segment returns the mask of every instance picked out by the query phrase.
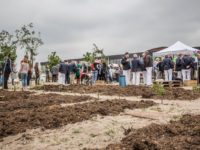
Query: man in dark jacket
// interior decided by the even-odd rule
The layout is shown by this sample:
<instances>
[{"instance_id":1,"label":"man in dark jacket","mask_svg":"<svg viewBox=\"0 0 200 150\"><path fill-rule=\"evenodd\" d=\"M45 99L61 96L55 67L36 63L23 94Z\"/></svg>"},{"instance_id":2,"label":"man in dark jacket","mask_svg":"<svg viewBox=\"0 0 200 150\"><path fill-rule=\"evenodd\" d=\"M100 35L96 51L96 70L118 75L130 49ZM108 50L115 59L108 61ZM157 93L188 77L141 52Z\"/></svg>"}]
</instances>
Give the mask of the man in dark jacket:
<instances>
[{"instance_id":1,"label":"man in dark jacket","mask_svg":"<svg viewBox=\"0 0 200 150\"><path fill-rule=\"evenodd\" d=\"M74 61L72 61L69 66L70 74L70 84L75 84L75 76L77 68L76 66L76 62Z\"/></svg>"},{"instance_id":2,"label":"man in dark jacket","mask_svg":"<svg viewBox=\"0 0 200 150\"><path fill-rule=\"evenodd\" d=\"M153 60L151 56L150 56L148 52L145 52L143 55L143 59L145 71L143 73L144 79L144 83L148 86L152 85L152 74Z\"/></svg>"},{"instance_id":3,"label":"man in dark jacket","mask_svg":"<svg viewBox=\"0 0 200 150\"><path fill-rule=\"evenodd\" d=\"M59 66L59 75L58 80L59 84L64 85L65 85L65 81L66 71L66 64L62 61Z\"/></svg>"},{"instance_id":4,"label":"man in dark jacket","mask_svg":"<svg viewBox=\"0 0 200 150\"><path fill-rule=\"evenodd\" d=\"M158 63L157 62L158 74L158 78L156 79L162 79L164 75L163 61L161 57Z\"/></svg>"},{"instance_id":5,"label":"man in dark jacket","mask_svg":"<svg viewBox=\"0 0 200 150\"><path fill-rule=\"evenodd\" d=\"M182 71L183 81L187 80L191 80L191 68L193 64L193 61L191 56L186 54L186 55L183 56L182 61Z\"/></svg>"},{"instance_id":6,"label":"man in dark jacket","mask_svg":"<svg viewBox=\"0 0 200 150\"><path fill-rule=\"evenodd\" d=\"M165 81L172 81L172 75L173 63L171 58L167 55L166 55L163 61L163 65L165 77Z\"/></svg>"},{"instance_id":7,"label":"man in dark jacket","mask_svg":"<svg viewBox=\"0 0 200 150\"><path fill-rule=\"evenodd\" d=\"M66 67L66 73L65 82L66 84L70 84L70 66L68 61L67 60L65 61Z\"/></svg>"},{"instance_id":8,"label":"man in dark jacket","mask_svg":"<svg viewBox=\"0 0 200 150\"><path fill-rule=\"evenodd\" d=\"M129 58L129 54L127 51L121 61L121 63L123 67L123 74L125 77L126 81L126 85L130 85L130 70L131 68Z\"/></svg>"},{"instance_id":9,"label":"man in dark jacket","mask_svg":"<svg viewBox=\"0 0 200 150\"><path fill-rule=\"evenodd\" d=\"M182 72L181 74L182 66L182 57L181 59L182 55L183 54L179 54L176 60L176 65L175 69L177 72L177 78L182 79Z\"/></svg>"},{"instance_id":10,"label":"man in dark jacket","mask_svg":"<svg viewBox=\"0 0 200 150\"><path fill-rule=\"evenodd\" d=\"M138 58L137 54L134 54L133 57L131 70L132 72L132 84L135 85L139 85L140 83L140 75L142 71L142 66L141 62Z\"/></svg>"},{"instance_id":11,"label":"man in dark jacket","mask_svg":"<svg viewBox=\"0 0 200 150\"><path fill-rule=\"evenodd\" d=\"M8 89L8 81L10 74L12 71L12 65L11 67L12 63L10 58L10 54L9 54L6 59L3 66L3 78L4 82L3 83L3 87L4 89Z\"/></svg>"}]
</instances>

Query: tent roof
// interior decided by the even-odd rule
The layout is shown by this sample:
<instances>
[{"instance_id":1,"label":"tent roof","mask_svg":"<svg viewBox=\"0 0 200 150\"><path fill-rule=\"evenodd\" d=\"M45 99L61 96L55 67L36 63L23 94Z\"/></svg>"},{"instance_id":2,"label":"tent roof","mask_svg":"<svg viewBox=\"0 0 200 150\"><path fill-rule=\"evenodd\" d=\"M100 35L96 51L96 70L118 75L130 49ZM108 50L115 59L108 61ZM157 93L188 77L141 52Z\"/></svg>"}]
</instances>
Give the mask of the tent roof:
<instances>
[{"instance_id":1,"label":"tent roof","mask_svg":"<svg viewBox=\"0 0 200 150\"><path fill-rule=\"evenodd\" d=\"M177 41L176 43L167 48L160 51L154 53L153 55L156 56L162 56L167 54L171 54L186 53L192 53L198 51L198 50L182 43L183 42Z\"/></svg>"}]
</instances>

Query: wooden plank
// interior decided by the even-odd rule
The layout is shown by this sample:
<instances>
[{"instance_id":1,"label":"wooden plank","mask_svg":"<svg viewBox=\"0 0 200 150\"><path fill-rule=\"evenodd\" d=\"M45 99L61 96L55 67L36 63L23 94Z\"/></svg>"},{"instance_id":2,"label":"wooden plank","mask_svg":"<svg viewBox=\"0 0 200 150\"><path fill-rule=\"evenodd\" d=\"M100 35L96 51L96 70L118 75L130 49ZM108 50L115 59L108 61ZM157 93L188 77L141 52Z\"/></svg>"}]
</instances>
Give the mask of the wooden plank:
<instances>
[{"instance_id":1,"label":"wooden plank","mask_svg":"<svg viewBox=\"0 0 200 150\"><path fill-rule=\"evenodd\" d=\"M183 82L184 86L193 86L197 85L197 80L188 80Z\"/></svg>"}]
</instances>

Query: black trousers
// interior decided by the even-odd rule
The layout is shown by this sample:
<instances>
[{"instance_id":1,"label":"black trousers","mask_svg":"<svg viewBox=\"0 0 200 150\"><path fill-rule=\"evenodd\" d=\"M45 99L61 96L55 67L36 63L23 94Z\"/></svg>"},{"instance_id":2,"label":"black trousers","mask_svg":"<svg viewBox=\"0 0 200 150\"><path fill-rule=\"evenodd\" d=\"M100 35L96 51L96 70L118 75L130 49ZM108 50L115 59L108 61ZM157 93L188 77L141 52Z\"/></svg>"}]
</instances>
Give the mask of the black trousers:
<instances>
[{"instance_id":1,"label":"black trousers","mask_svg":"<svg viewBox=\"0 0 200 150\"><path fill-rule=\"evenodd\" d=\"M3 87L4 89L8 89L8 81L10 73L5 72L3 77L4 81Z\"/></svg>"},{"instance_id":2,"label":"black trousers","mask_svg":"<svg viewBox=\"0 0 200 150\"><path fill-rule=\"evenodd\" d=\"M70 73L66 73L65 83L68 84L70 84Z\"/></svg>"},{"instance_id":3,"label":"black trousers","mask_svg":"<svg viewBox=\"0 0 200 150\"><path fill-rule=\"evenodd\" d=\"M54 74L52 76L52 82L57 82L57 76L58 75Z\"/></svg>"},{"instance_id":4,"label":"black trousers","mask_svg":"<svg viewBox=\"0 0 200 150\"><path fill-rule=\"evenodd\" d=\"M27 80L27 86L31 85L30 84L31 77L32 76L28 75Z\"/></svg>"}]
</instances>

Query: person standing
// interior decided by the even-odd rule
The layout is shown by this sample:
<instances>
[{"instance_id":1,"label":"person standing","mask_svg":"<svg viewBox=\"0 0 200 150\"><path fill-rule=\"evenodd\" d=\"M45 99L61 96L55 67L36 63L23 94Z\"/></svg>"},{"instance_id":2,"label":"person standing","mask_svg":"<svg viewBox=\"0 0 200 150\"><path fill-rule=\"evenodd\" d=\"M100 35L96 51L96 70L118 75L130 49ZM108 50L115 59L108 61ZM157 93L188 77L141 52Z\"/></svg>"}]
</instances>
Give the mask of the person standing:
<instances>
[{"instance_id":1,"label":"person standing","mask_svg":"<svg viewBox=\"0 0 200 150\"><path fill-rule=\"evenodd\" d=\"M182 79L182 72L181 74L182 66L182 57L181 59L182 55L180 54L179 54L176 60L175 69L177 72L177 78Z\"/></svg>"},{"instance_id":2,"label":"person standing","mask_svg":"<svg viewBox=\"0 0 200 150\"><path fill-rule=\"evenodd\" d=\"M129 54L127 51L124 56L121 61L121 62L123 69L123 74L125 77L126 85L130 85L130 70L131 68L129 58Z\"/></svg>"},{"instance_id":3,"label":"person standing","mask_svg":"<svg viewBox=\"0 0 200 150\"><path fill-rule=\"evenodd\" d=\"M163 65L163 58L160 58L158 64L157 63L158 73L156 79L163 79L164 70Z\"/></svg>"},{"instance_id":4,"label":"person standing","mask_svg":"<svg viewBox=\"0 0 200 150\"><path fill-rule=\"evenodd\" d=\"M66 67L66 71L65 82L66 84L70 84L70 66L68 61L67 60L65 61Z\"/></svg>"},{"instance_id":5,"label":"person standing","mask_svg":"<svg viewBox=\"0 0 200 150\"><path fill-rule=\"evenodd\" d=\"M108 64L108 82L112 83L113 81L113 67L111 63L109 66Z\"/></svg>"},{"instance_id":6,"label":"person standing","mask_svg":"<svg viewBox=\"0 0 200 150\"><path fill-rule=\"evenodd\" d=\"M137 54L135 54L133 55L132 66L131 70L132 72L132 84L135 85L139 85L140 83L140 75L142 71L142 65L139 59L138 58Z\"/></svg>"},{"instance_id":7,"label":"person standing","mask_svg":"<svg viewBox=\"0 0 200 150\"><path fill-rule=\"evenodd\" d=\"M26 56L24 56L24 58L21 62L21 64L20 71L19 71L21 74L22 87L22 91L26 91L27 89L27 81L29 66L28 61L28 57Z\"/></svg>"},{"instance_id":8,"label":"person standing","mask_svg":"<svg viewBox=\"0 0 200 150\"><path fill-rule=\"evenodd\" d=\"M37 63L39 62L35 63L34 69L35 73L35 85L39 85L40 75L39 64Z\"/></svg>"},{"instance_id":9,"label":"person standing","mask_svg":"<svg viewBox=\"0 0 200 150\"><path fill-rule=\"evenodd\" d=\"M185 54L182 59L182 71L183 81L187 80L191 80L191 68L193 64L192 56L191 58L189 55Z\"/></svg>"},{"instance_id":10,"label":"person standing","mask_svg":"<svg viewBox=\"0 0 200 150\"><path fill-rule=\"evenodd\" d=\"M3 87L4 89L8 89L8 81L10 74L12 71L12 65L11 67L12 63L12 62L10 58L10 54L9 54L6 59L4 63L3 72Z\"/></svg>"},{"instance_id":11,"label":"person standing","mask_svg":"<svg viewBox=\"0 0 200 150\"><path fill-rule=\"evenodd\" d=\"M145 68L144 75L144 80L146 85L148 86L152 85L152 72L153 62L152 57L148 54L150 53L146 52L143 54L144 70Z\"/></svg>"},{"instance_id":12,"label":"person standing","mask_svg":"<svg viewBox=\"0 0 200 150\"><path fill-rule=\"evenodd\" d=\"M61 62L59 66L59 72L58 79L58 83L62 85L65 85L65 81L66 71L66 64L63 62Z\"/></svg>"},{"instance_id":13,"label":"person standing","mask_svg":"<svg viewBox=\"0 0 200 150\"><path fill-rule=\"evenodd\" d=\"M58 67L59 66L55 65L51 68L52 80L52 82L57 82L58 74Z\"/></svg>"},{"instance_id":14,"label":"person standing","mask_svg":"<svg viewBox=\"0 0 200 150\"><path fill-rule=\"evenodd\" d=\"M157 67L160 60L161 59L157 57L153 62L153 74L155 79L157 80L159 77L159 68Z\"/></svg>"},{"instance_id":15,"label":"person standing","mask_svg":"<svg viewBox=\"0 0 200 150\"><path fill-rule=\"evenodd\" d=\"M76 67L76 62L74 61L73 60L70 64L70 84L74 84L75 82L75 76L77 68Z\"/></svg>"},{"instance_id":16,"label":"person standing","mask_svg":"<svg viewBox=\"0 0 200 150\"><path fill-rule=\"evenodd\" d=\"M81 77L81 73L82 65L81 66L80 61L78 61L76 67L76 72L75 77L77 81L77 82L75 83L80 84Z\"/></svg>"},{"instance_id":17,"label":"person standing","mask_svg":"<svg viewBox=\"0 0 200 150\"><path fill-rule=\"evenodd\" d=\"M30 82L32 78L32 65L30 63L29 67L27 79L27 86L29 87L30 86Z\"/></svg>"},{"instance_id":18,"label":"person standing","mask_svg":"<svg viewBox=\"0 0 200 150\"><path fill-rule=\"evenodd\" d=\"M50 82L50 76L49 75L50 71L48 65L46 65L45 70L46 78L46 82Z\"/></svg>"},{"instance_id":19,"label":"person standing","mask_svg":"<svg viewBox=\"0 0 200 150\"><path fill-rule=\"evenodd\" d=\"M95 61L91 66L92 70L92 84L95 84L98 78L98 73L99 67L98 66L100 61L98 59L96 60Z\"/></svg>"},{"instance_id":20,"label":"person standing","mask_svg":"<svg viewBox=\"0 0 200 150\"><path fill-rule=\"evenodd\" d=\"M163 65L165 77L165 81L172 81L172 75L173 63L171 59L171 57L170 59L168 55L166 55L163 61Z\"/></svg>"}]
</instances>

